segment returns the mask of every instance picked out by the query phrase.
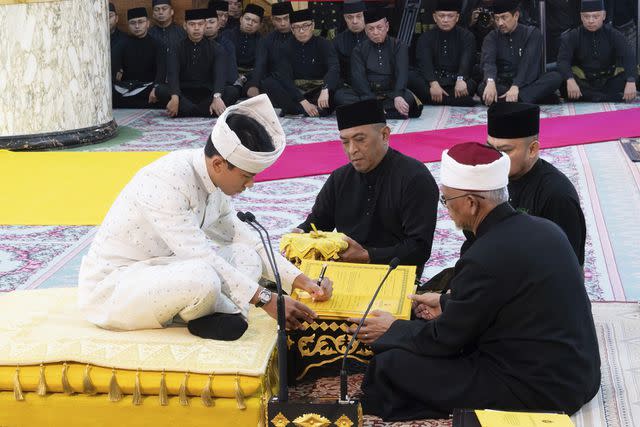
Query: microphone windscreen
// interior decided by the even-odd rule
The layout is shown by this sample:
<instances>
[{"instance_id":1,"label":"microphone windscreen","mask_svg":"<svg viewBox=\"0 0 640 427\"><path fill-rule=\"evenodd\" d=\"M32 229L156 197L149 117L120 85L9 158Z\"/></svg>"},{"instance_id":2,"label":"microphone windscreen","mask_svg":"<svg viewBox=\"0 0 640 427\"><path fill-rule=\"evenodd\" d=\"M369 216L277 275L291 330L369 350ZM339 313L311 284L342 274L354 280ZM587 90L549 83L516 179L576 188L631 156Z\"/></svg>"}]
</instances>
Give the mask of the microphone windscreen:
<instances>
[{"instance_id":1,"label":"microphone windscreen","mask_svg":"<svg viewBox=\"0 0 640 427\"><path fill-rule=\"evenodd\" d=\"M247 218L246 219L246 214L240 211L238 211L237 214L238 219L243 222L246 222Z\"/></svg>"},{"instance_id":2,"label":"microphone windscreen","mask_svg":"<svg viewBox=\"0 0 640 427\"><path fill-rule=\"evenodd\" d=\"M248 211L246 212L245 213L245 219L250 222L254 222L256 220L255 215Z\"/></svg>"},{"instance_id":3,"label":"microphone windscreen","mask_svg":"<svg viewBox=\"0 0 640 427\"><path fill-rule=\"evenodd\" d=\"M395 269L400 263L400 259L397 257L395 257L390 261L389 266L391 270Z\"/></svg>"}]
</instances>

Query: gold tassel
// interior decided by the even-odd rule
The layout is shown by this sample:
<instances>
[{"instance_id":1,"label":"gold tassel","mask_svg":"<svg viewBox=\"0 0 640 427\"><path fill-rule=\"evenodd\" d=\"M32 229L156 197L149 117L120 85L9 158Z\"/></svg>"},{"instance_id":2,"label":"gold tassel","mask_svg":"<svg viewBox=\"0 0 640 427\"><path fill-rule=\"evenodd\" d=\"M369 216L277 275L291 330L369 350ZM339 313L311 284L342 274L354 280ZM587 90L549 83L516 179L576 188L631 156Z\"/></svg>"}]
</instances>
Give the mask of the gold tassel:
<instances>
[{"instance_id":1,"label":"gold tassel","mask_svg":"<svg viewBox=\"0 0 640 427\"><path fill-rule=\"evenodd\" d=\"M244 399L244 397L240 384L239 374L236 374L235 387L235 393L237 405L238 409L244 410L246 409L246 405Z\"/></svg>"},{"instance_id":2,"label":"gold tassel","mask_svg":"<svg viewBox=\"0 0 640 427\"><path fill-rule=\"evenodd\" d=\"M40 363L40 372L39 381L36 392L40 397L46 396L47 392L47 387L45 373L45 369L44 364Z\"/></svg>"},{"instance_id":3,"label":"gold tassel","mask_svg":"<svg viewBox=\"0 0 640 427\"><path fill-rule=\"evenodd\" d=\"M74 391L69 382L68 377L68 365L65 361L65 363L63 363L62 378L62 384L63 392L67 395L71 395L75 392Z\"/></svg>"},{"instance_id":4,"label":"gold tassel","mask_svg":"<svg viewBox=\"0 0 640 427\"><path fill-rule=\"evenodd\" d=\"M133 405L138 405L142 404L142 395L141 390L140 375L139 368L136 373L135 379L135 383L132 401Z\"/></svg>"},{"instance_id":5,"label":"gold tassel","mask_svg":"<svg viewBox=\"0 0 640 427\"><path fill-rule=\"evenodd\" d=\"M20 368L17 365L16 370L14 376L14 382L13 387L14 397L16 401L23 401L25 400L20 382L19 377Z\"/></svg>"},{"instance_id":6,"label":"gold tassel","mask_svg":"<svg viewBox=\"0 0 640 427\"><path fill-rule=\"evenodd\" d=\"M189 400L187 394L187 383L189 375L190 374L186 371L182 382L179 389L179 401L182 406L188 406L189 404Z\"/></svg>"},{"instance_id":7,"label":"gold tassel","mask_svg":"<svg viewBox=\"0 0 640 427\"><path fill-rule=\"evenodd\" d=\"M212 387L212 379L213 375L209 375L208 378L207 382L201 393L201 398L204 405L208 407L212 407L215 406L215 402L213 398L213 394L211 389Z\"/></svg>"},{"instance_id":8,"label":"gold tassel","mask_svg":"<svg viewBox=\"0 0 640 427\"><path fill-rule=\"evenodd\" d=\"M83 393L88 395L92 395L92 396L97 394L97 390L91 379L90 374L90 370L91 368L89 364L87 364L84 371L83 380Z\"/></svg>"},{"instance_id":9,"label":"gold tassel","mask_svg":"<svg viewBox=\"0 0 640 427\"><path fill-rule=\"evenodd\" d=\"M168 395L165 377L165 371L163 370L161 374L160 386L159 393L159 402L161 406L167 406L168 404Z\"/></svg>"},{"instance_id":10,"label":"gold tassel","mask_svg":"<svg viewBox=\"0 0 640 427\"><path fill-rule=\"evenodd\" d=\"M108 397L111 402L117 402L121 400L123 396L122 391L117 381L115 367L112 370L112 376L110 380Z\"/></svg>"}]
</instances>

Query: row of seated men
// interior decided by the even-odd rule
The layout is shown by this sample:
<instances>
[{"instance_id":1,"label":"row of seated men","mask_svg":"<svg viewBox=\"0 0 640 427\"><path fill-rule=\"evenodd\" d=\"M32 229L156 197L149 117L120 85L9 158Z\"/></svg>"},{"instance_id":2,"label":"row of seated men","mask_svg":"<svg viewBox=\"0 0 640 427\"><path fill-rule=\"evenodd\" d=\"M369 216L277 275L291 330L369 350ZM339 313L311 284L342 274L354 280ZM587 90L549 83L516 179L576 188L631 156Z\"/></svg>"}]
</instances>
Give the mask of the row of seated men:
<instances>
[{"instance_id":1,"label":"row of seated men","mask_svg":"<svg viewBox=\"0 0 640 427\"><path fill-rule=\"evenodd\" d=\"M343 7L346 29L331 42L314 34L314 17L309 9L293 11L290 2L275 3L270 11L274 30L263 38L259 32L264 13L263 7L251 4L245 7L238 25L221 30L230 4L226 2L213 2L208 9L192 9L185 12L185 35L181 38L179 27L172 23L174 31L150 29L146 8L128 10L130 35L113 50L114 107L166 108L170 116L217 116L240 98L266 93L283 114L322 116L330 114L335 106L372 98L382 100L389 118L419 117L422 104L473 106L475 93L487 105L498 102L558 103L557 90L568 101L633 101L636 96L636 59L630 45L619 31L604 24L606 14L602 0L582 0L581 18L583 25L564 34L558 56L558 71L543 72L543 38L537 27L519 24L518 0L496 0L491 8L496 27L483 39L480 64L481 77L474 76L475 46L473 34L458 24L462 0L438 0L433 17L437 27L420 36L417 42L415 67L410 68L408 47L389 34L389 23L382 9L367 10L364 2L346 3ZM154 9L162 7L172 11L169 0L153 0Z\"/></svg>"},{"instance_id":2,"label":"row of seated men","mask_svg":"<svg viewBox=\"0 0 640 427\"><path fill-rule=\"evenodd\" d=\"M585 225L578 195L568 178L539 156L539 106L520 103L497 103L488 108L488 143L464 142L442 152L439 189L427 165L389 147L390 132L381 102L371 99L335 108L341 145L349 162L332 172L317 196L311 213L297 228L308 232L314 223L319 230L345 232L348 247L339 253L339 262L387 264L397 257L402 265L422 267L430 257L440 202L454 224L468 236L455 267L430 281L426 288L444 290L413 295L415 319L399 320L381 309L370 313L357 337L375 351L362 383L364 412L390 420L445 418L456 408L562 411L571 414L593 398L600 386L600 360L596 333L584 281ZM80 266L78 304L87 320L107 330L129 330L166 327L175 322L185 323L190 333L207 339L236 340L246 332L250 304L276 319L275 293L257 283L259 278L275 279L267 266L270 262L258 237L238 219L231 197L253 186L255 176L274 164L284 150L286 137L267 95L261 94L229 107L217 121L203 148L175 151L142 169L126 186L109 211ZM332 280L310 278L276 252L274 257L286 292L298 289L308 292L317 302L331 299ZM287 330L298 329L318 317L304 302L284 296L284 314Z\"/></svg>"}]
</instances>

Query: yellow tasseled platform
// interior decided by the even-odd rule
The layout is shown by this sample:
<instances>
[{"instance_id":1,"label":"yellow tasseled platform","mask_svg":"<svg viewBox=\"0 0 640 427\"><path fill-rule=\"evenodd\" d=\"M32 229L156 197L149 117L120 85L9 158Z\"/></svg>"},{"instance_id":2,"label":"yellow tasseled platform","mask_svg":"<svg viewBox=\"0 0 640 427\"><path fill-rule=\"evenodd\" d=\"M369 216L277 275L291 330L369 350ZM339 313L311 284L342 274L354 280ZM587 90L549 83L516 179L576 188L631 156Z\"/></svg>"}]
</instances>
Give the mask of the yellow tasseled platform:
<instances>
[{"instance_id":1,"label":"yellow tasseled platform","mask_svg":"<svg viewBox=\"0 0 640 427\"><path fill-rule=\"evenodd\" d=\"M312 231L309 233L291 233L283 235L280 241L280 250L287 259L299 266L304 259L313 260L324 260L326 261L339 259L339 253L347 249L348 243L344 240L345 234L336 232Z\"/></svg>"},{"instance_id":2,"label":"yellow tasseled platform","mask_svg":"<svg viewBox=\"0 0 640 427\"><path fill-rule=\"evenodd\" d=\"M216 425L256 425L263 417L264 404L277 384L274 350L276 329L274 321L261 310L252 310L249 315L249 328L242 338L233 342L207 340L192 336L183 326L157 330L116 332L100 329L83 320L76 306L76 288L59 289L15 292L0 297L0 425L101 425L99 419L105 419L105 425L168 425L185 424L184 420L178 421L188 413L189 424L198 420ZM73 422L64 415L71 407L74 412Z\"/></svg>"}]
</instances>

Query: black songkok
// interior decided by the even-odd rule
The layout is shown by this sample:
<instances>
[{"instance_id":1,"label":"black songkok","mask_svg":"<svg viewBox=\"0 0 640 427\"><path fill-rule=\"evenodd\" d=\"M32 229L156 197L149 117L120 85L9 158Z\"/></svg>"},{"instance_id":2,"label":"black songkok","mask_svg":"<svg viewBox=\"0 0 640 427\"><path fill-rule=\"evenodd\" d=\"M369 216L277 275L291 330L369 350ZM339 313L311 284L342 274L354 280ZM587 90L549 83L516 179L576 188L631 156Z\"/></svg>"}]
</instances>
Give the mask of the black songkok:
<instances>
[{"instance_id":1,"label":"black songkok","mask_svg":"<svg viewBox=\"0 0 640 427\"><path fill-rule=\"evenodd\" d=\"M210 13L208 9L192 9L188 10L185 10L185 23L186 21L197 20L205 20L209 17L209 13Z\"/></svg>"},{"instance_id":2,"label":"black songkok","mask_svg":"<svg viewBox=\"0 0 640 427\"><path fill-rule=\"evenodd\" d=\"M264 15L264 10L261 6L254 4L249 4L244 8L244 13L250 13L259 16L261 19Z\"/></svg>"},{"instance_id":3,"label":"black songkok","mask_svg":"<svg viewBox=\"0 0 640 427\"><path fill-rule=\"evenodd\" d=\"M460 13L462 8L462 0L437 0L436 4L435 11L454 11Z\"/></svg>"},{"instance_id":4,"label":"black songkok","mask_svg":"<svg viewBox=\"0 0 640 427\"><path fill-rule=\"evenodd\" d=\"M495 138L503 138L508 139L529 137L539 134L540 111L539 105L515 102L503 102L501 103L494 103L488 110L487 116L488 120L488 135Z\"/></svg>"},{"instance_id":5,"label":"black songkok","mask_svg":"<svg viewBox=\"0 0 640 427\"><path fill-rule=\"evenodd\" d=\"M581 12L596 12L605 10L605 8L602 0L583 0L581 3Z\"/></svg>"},{"instance_id":6,"label":"black songkok","mask_svg":"<svg viewBox=\"0 0 640 427\"><path fill-rule=\"evenodd\" d=\"M215 10L216 11L221 11L228 12L228 2L223 0L219 1L210 1L209 4L209 8L211 8Z\"/></svg>"},{"instance_id":7,"label":"black songkok","mask_svg":"<svg viewBox=\"0 0 640 427\"><path fill-rule=\"evenodd\" d=\"M519 5L519 0L495 0L492 9L494 14L500 14L517 10Z\"/></svg>"},{"instance_id":8,"label":"black songkok","mask_svg":"<svg viewBox=\"0 0 640 427\"><path fill-rule=\"evenodd\" d=\"M129 20L142 17L148 17L148 16L146 8L142 7L137 7L139 8L134 8L128 9L127 14L127 19Z\"/></svg>"},{"instance_id":9,"label":"black songkok","mask_svg":"<svg viewBox=\"0 0 640 427\"><path fill-rule=\"evenodd\" d=\"M274 16L287 15L293 12L292 6L290 2L286 1L283 2L275 3L271 6L271 16Z\"/></svg>"},{"instance_id":10,"label":"black songkok","mask_svg":"<svg viewBox=\"0 0 640 427\"><path fill-rule=\"evenodd\" d=\"M172 6L170 0L153 0L152 3L152 7L159 5L168 4L166 5Z\"/></svg>"},{"instance_id":11,"label":"black songkok","mask_svg":"<svg viewBox=\"0 0 640 427\"><path fill-rule=\"evenodd\" d=\"M364 12L364 16L365 24L368 24L376 22L385 18L386 18L386 14L384 10L382 9L375 9L371 10L367 10Z\"/></svg>"},{"instance_id":12,"label":"black songkok","mask_svg":"<svg viewBox=\"0 0 640 427\"><path fill-rule=\"evenodd\" d=\"M338 127L339 130L351 128L359 126L371 124L386 123L384 110L381 101L374 99L370 99L351 104L343 105L336 108L336 115Z\"/></svg>"},{"instance_id":13,"label":"black songkok","mask_svg":"<svg viewBox=\"0 0 640 427\"><path fill-rule=\"evenodd\" d=\"M213 18L217 18L218 17L217 12L214 8L209 7L208 9L207 7L206 19Z\"/></svg>"},{"instance_id":14,"label":"black songkok","mask_svg":"<svg viewBox=\"0 0 640 427\"><path fill-rule=\"evenodd\" d=\"M366 6L364 2L365 1L357 1L355 2L347 3L343 3L343 8L342 13L345 14L350 14L354 13L363 12L366 10Z\"/></svg>"},{"instance_id":15,"label":"black songkok","mask_svg":"<svg viewBox=\"0 0 640 427\"><path fill-rule=\"evenodd\" d=\"M307 9L300 9L302 10L295 11L290 14L290 22L291 24L299 22L309 21L313 21L313 16L311 10Z\"/></svg>"},{"instance_id":16,"label":"black songkok","mask_svg":"<svg viewBox=\"0 0 640 427\"><path fill-rule=\"evenodd\" d=\"M113 3L110 2L109 5L109 12L113 12L116 13L116 9Z\"/></svg>"}]
</instances>

